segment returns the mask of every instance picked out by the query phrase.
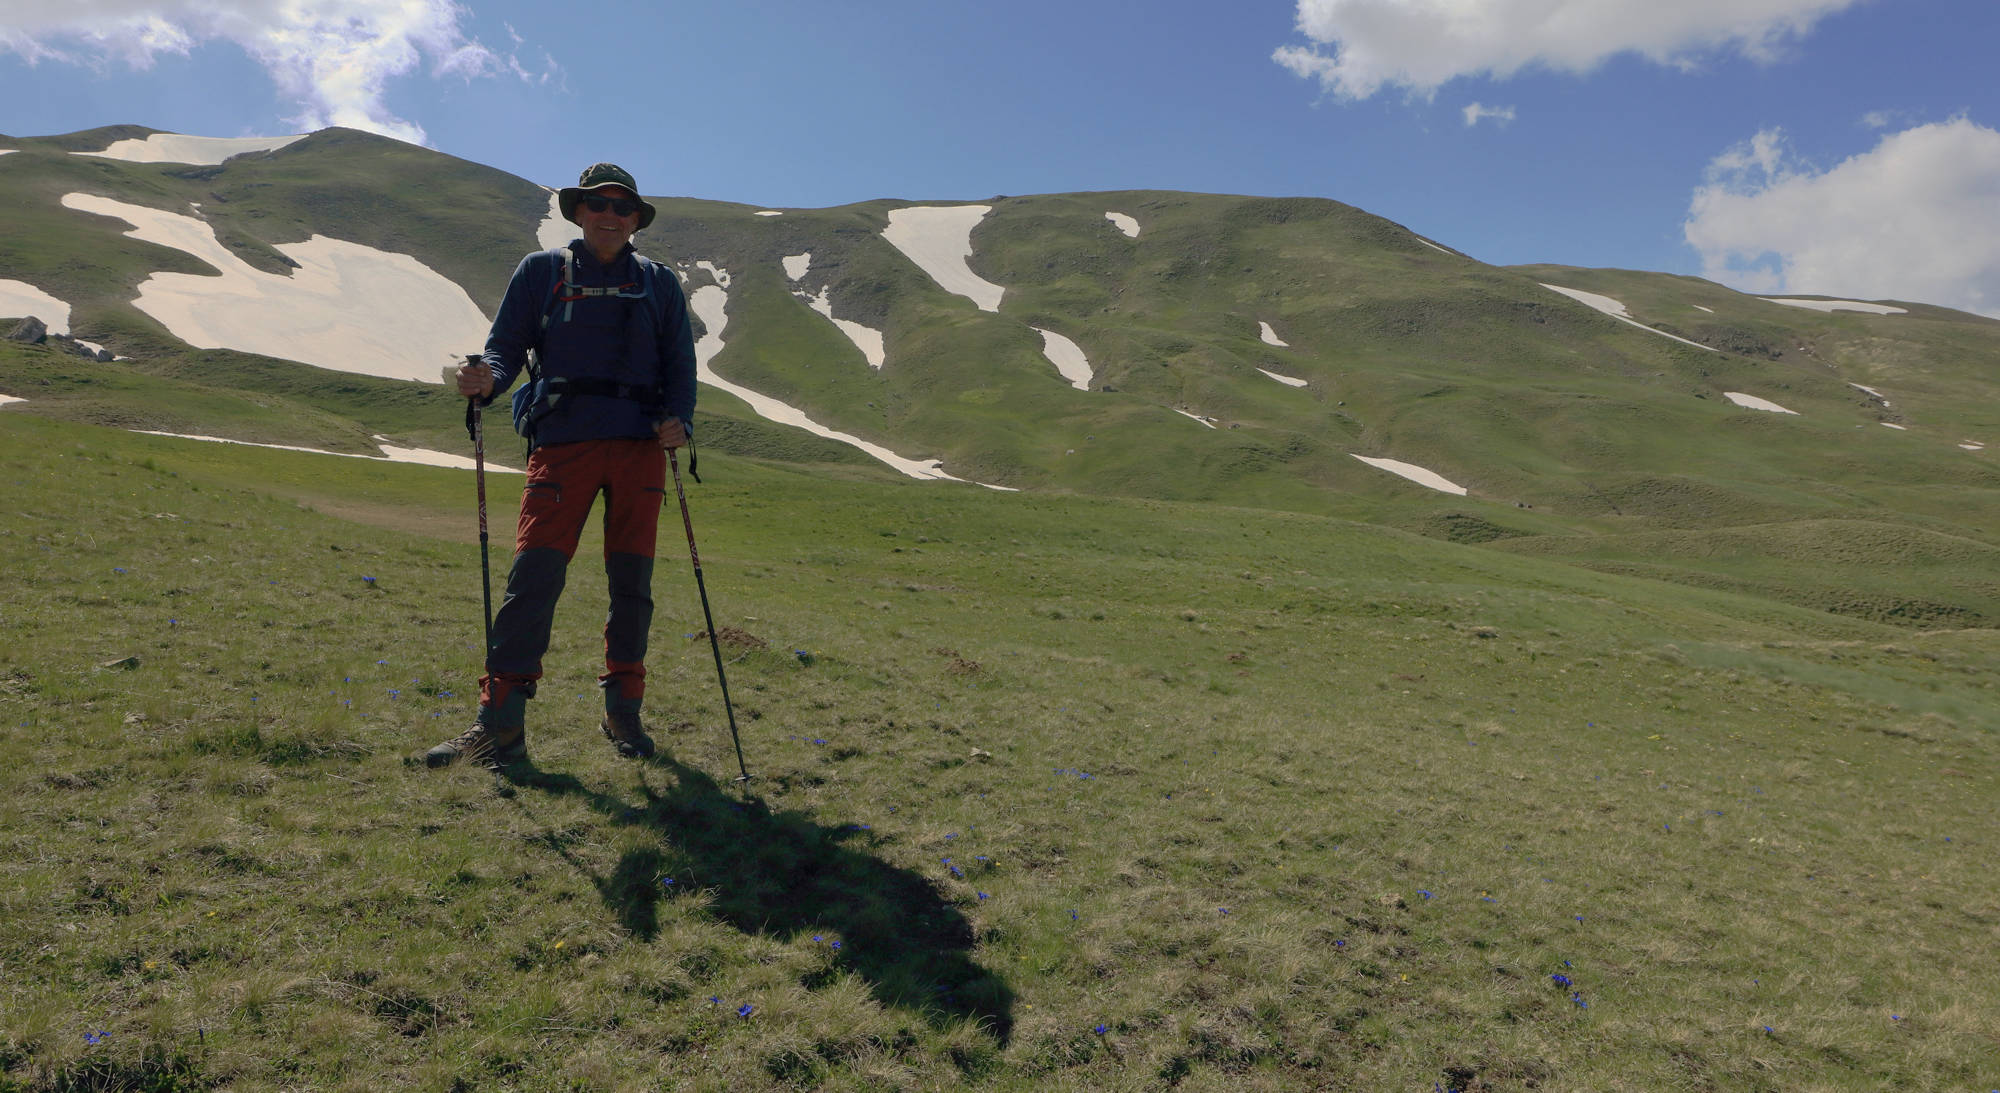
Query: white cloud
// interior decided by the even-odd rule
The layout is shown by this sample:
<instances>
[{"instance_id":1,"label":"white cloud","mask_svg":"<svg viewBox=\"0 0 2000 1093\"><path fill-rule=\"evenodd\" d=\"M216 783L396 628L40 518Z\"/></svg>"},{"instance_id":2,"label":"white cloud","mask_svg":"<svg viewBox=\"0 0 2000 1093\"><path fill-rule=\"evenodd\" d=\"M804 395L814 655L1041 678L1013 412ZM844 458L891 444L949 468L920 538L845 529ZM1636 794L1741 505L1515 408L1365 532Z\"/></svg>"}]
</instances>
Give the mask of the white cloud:
<instances>
[{"instance_id":1,"label":"white cloud","mask_svg":"<svg viewBox=\"0 0 2000 1093\"><path fill-rule=\"evenodd\" d=\"M1702 256L1705 276L1743 290L1929 302L2000 318L2000 132L1962 118L1889 133L1872 149L1821 172L1798 162L1778 130L1767 130L1714 159L1706 183L1694 192L1683 237Z\"/></svg>"},{"instance_id":2,"label":"white cloud","mask_svg":"<svg viewBox=\"0 0 2000 1093\"><path fill-rule=\"evenodd\" d=\"M1621 53L1636 53L1660 64L1687 66L1706 54L1733 50L1759 60L1772 58L1787 40L1805 34L1817 20L1865 0L1297 0L1297 28L1310 44L1280 47L1272 59L1302 77L1317 78L1328 92L1360 100L1392 85L1426 97L1452 78L1480 75L1504 79L1532 66L1580 74Z\"/></svg>"},{"instance_id":3,"label":"white cloud","mask_svg":"<svg viewBox=\"0 0 2000 1093\"><path fill-rule=\"evenodd\" d=\"M1468 128L1477 125L1481 120L1490 119L1503 126L1515 120L1517 110L1512 106L1489 106L1475 101L1462 109L1465 124Z\"/></svg>"},{"instance_id":4,"label":"white cloud","mask_svg":"<svg viewBox=\"0 0 2000 1093\"><path fill-rule=\"evenodd\" d=\"M69 0L0 0L0 49L15 52L32 63L48 61L94 66L113 60L143 70L162 54L186 55L198 44L215 40L232 41L260 64L300 112L285 120L305 131L336 124L423 144L425 136L421 126L396 116L384 101L387 81L417 69L427 58L434 76L480 77L511 70L524 79L532 78L513 57L500 57L469 36L461 24L468 10L451 0Z\"/></svg>"}]
</instances>

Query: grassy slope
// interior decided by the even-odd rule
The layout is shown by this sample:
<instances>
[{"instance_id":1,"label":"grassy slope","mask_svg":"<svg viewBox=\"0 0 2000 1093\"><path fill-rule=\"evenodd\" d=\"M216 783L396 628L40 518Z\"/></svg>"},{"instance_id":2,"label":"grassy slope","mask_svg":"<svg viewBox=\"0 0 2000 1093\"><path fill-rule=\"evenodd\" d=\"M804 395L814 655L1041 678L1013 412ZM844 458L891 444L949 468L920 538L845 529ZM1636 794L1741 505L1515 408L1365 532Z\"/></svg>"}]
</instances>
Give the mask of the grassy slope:
<instances>
[{"instance_id":1,"label":"grassy slope","mask_svg":"<svg viewBox=\"0 0 2000 1093\"><path fill-rule=\"evenodd\" d=\"M573 572L531 737L537 766L509 783L411 761L468 717L479 597L464 474L191 444L12 415L0 419L0 474L10 487L0 566L38 576L5 592L0 852L0 1083L32 1089L190 1086L400 1088L1081 1088L1970 1089L2000 1069L1995 858L1986 844L1996 773L1993 631L1910 632L1734 593L1682 588L1312 516L865 481L719 458L693 499L717 620L769 643L728 647L754 797L717 782L734 771L692 584L663 552L651 710L677 760L620 763L590 729L602 580L587 563Z\"/></svg>"},{"instance_id":2,"label":"grassy slope","mask_svg":"<svg viewBox=\"0 0 2000 1093\"><path fill-rule=\"evenodd\" d=\"M1959 442L1993 439L1991 357L2000 323L1916 304L1901 316L1814 313L1767 303L1699 280L1625 271L1490 267L1433 249L1397 225L1332 201L1132 192L999 199L975 235L979 272L1009 288L998 315L944 292L879 237L892 201L758 217L750 206L667 198L644 247L684 268L703 258L731 271L729 344L715 365L726 375L802 407L818 420L982 481L1056 492L1212 501L1347 517L1465 541L1508 539L1512 548L1921 625L1990 625L1996 604L1984 555L1928 552L1933 536L2000 546L2000 447L1966 453ZM129 133L121 130L32 140L0 166L0 192L46 214L0 221L0 259L77 304L77 331L135 358L54 387L33 358L0 353L0 379L41 395L31 413L367 452L376 433L418 447L463 448L451 403L432 387L346 376L239 353L188 350L123 301L141 278L186 258L123 238L114 222L60 210L55 200L77 188L179 210L196 201L247 259L279 260L270 245L321 230L418 255L489 302L547 206L541 189L475 165L361 134L334 131L215 169L129 164L66 154ZM876 466L853 450L758 420L732 398L708 391L701 435L715 449L870 473ZM1803 581L1744 551L1745 537L1767 536L1771 549L1826 528L1854 528L1871 549ZM1714 354L1644 334L1539 287L1543 281L1616 295L1644 322L1732 350ZM884 331L891 359L879 372L793 292L825 285L838 313ZM1073 391L1042 356L1037 325L1074 338L1097 369L1093 391ZM1414 461L1471 487L1470 499L1448 499L1350 459L1355 452ZM1782 418L1728 405L1723 391L1758 393L1801 411ZM1144 230L1129 240L1103 218L1108 208L1138 216ZM813 270L791 285L780 259L810 251ZM1912 586L1886 558L1925 556ZM450 205L410 203L438 187L466 198ZM1259 320L1278 327L1289 349L1257 340ZM1308 379L1304 390L1278 385L1258 369ZM1210 430L1171 409L1212 414L1222 427ZM1882 389L1888 406L1850 384ZM1729 543L1705 535L1742 528Z\"/></svg>"}]
</instances>

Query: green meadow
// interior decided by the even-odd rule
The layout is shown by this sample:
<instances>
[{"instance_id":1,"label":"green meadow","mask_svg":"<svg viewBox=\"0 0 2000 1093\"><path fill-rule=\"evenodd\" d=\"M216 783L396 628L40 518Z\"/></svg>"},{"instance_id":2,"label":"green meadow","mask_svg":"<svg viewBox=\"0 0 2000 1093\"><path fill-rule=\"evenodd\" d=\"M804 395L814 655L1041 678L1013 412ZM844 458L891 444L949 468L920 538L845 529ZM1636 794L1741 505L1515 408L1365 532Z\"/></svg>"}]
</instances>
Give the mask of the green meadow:
<instances>
[{"instance_id":1,"label":"green meadow","mask_svg":"<svg viewBox=\"0 0 2000 1093\"><path fill-rule=\"evenodd\" d=\"M853 463L778 464L712 448L688 494L751 781L741 783L676 511L662 515L648 711L662 754L620 761L595 729L603 578L589 537L572 572L522 768L427 770L421 751L469 723L479 663L480 568L470 473L149 437L10 407L0 415L0 949L0 1089L1387 1090L1989 1090L2000 1081L2000 860L1993 847L2000 632L1814 605L1832 582L1802 546L1786 567L1753 530L1743 553L1627 538L1535 549L1521 536L1476 543L1327 515L911 482ZM1919 539L1908 564L1960 579L1990 546ZM496 571L504 571L517 478L492 474ZM1646 561L1676 557L1691 569L1659 580Z\"/></svg>"}]
</instances>

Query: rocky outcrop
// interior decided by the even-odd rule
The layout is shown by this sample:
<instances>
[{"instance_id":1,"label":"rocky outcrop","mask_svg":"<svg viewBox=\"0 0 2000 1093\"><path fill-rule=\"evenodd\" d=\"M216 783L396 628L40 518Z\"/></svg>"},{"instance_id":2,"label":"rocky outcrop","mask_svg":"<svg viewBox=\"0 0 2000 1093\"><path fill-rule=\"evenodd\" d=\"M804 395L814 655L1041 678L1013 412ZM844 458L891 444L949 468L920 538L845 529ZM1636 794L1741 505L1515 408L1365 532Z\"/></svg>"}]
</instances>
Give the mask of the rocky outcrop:
<instances>
[{"instance_id":1,"label":"rocky outcrop","mask_svg":"<svg viewBox=\"0 0 2000 1093\"><path fill-rule=\"evenodd\" d=\"M10 341L32 344L42 343L47 337L48 331L45 323L37 317L29 316L20 321L5 337Z\"/></svg>"}]
</instances>

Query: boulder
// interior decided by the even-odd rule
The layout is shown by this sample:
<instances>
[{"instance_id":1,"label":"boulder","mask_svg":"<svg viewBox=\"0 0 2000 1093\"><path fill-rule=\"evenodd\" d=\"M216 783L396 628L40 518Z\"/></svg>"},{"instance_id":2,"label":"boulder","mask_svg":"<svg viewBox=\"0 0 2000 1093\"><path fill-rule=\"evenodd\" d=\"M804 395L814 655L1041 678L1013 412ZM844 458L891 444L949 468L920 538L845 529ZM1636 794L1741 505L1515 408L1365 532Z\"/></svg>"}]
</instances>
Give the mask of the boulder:
<instances>
[{"instance_id":1,"label":"boulder","mask_svg":"<svg viewBox=\"0 0 2000 1093\"><path fill-rule=\"evenodd\" d=\"M21 320L6 336L6 340L32 344L42 343L47 336L47 327L43 321L32 315Z\"/></svg>"}]
</instances>

